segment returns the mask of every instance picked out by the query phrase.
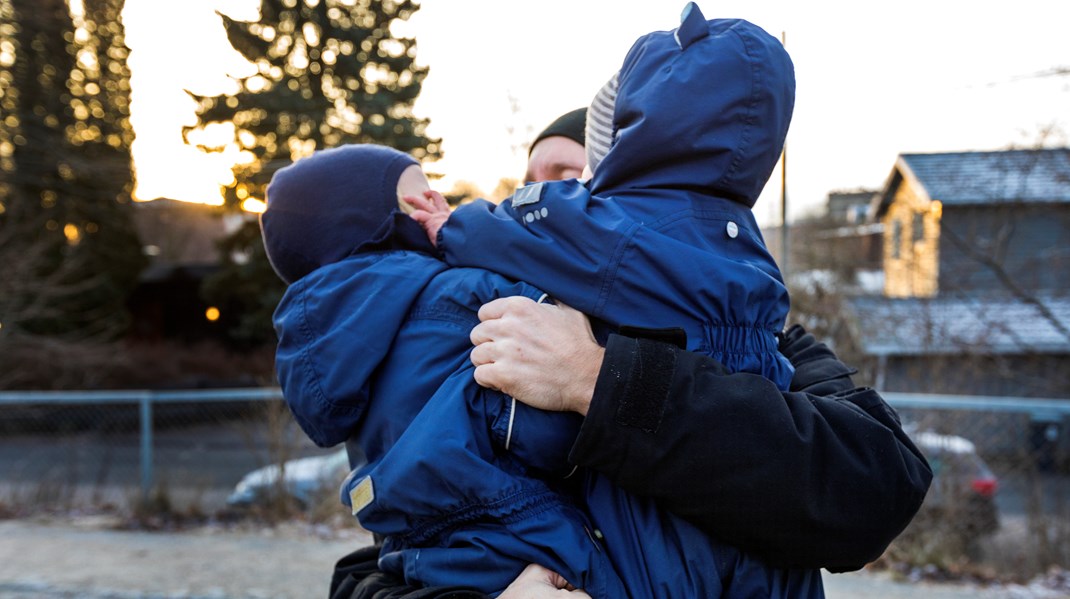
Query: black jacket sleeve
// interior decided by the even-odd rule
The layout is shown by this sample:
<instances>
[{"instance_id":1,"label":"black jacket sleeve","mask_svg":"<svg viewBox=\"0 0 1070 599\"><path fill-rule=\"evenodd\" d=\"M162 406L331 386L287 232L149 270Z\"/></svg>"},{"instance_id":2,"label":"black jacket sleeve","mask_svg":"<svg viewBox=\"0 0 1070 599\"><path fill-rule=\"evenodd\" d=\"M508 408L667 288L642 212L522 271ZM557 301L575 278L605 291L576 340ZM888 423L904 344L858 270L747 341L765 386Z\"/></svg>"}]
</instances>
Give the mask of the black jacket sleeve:
<instances>
[{"instance_id":1,"label":"black jacket sleeve","mask_svg":"<svg viewBox=\"0 0 1070 599\"><path fill-rule=\"evenodd\" d=\"M572 462L600 471L625 490L656 499L665 509L685 518L718 539L755 554L780 567L826 568L833 572L854 570L877 558L912 519L927 492L932 476L929 464L902 429L896 412L872 389L854 387L850 370L826 347L796 325L781 337L781 350L797 368L790 391L782 392L762 376L729 373L715 360L664 343L611 335L592 402L571 456Z\"/></svg>"}]
</instances>

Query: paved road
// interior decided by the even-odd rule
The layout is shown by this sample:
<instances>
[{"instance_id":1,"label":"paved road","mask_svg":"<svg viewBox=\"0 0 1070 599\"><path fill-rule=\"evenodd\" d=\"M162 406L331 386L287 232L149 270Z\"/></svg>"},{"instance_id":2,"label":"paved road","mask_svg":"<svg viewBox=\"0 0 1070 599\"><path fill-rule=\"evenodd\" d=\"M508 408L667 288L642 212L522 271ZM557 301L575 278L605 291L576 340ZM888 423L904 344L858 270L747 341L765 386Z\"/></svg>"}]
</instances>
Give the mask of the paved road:
<instances>
[{"instance_id":1,"label":"paved road","mask_svg":"<svg viewBox=\"0 0 1070 599\"><path fill-rule=\"evenodd\" d=\"M229 530L219 527L206 527L181 533L167 533L111 530L107 520L86 518L52 522L19 520L0 521L0 599L300 599L325 597L334 560L355 548L371 542L367 534L356 530L342 534L292 524L270 530ZM995 589L972 586L899 583L879 574L858 573L826 576L828 599L1053 599L1067 595L1020 587Z\"/></svg>"}]
</instances>

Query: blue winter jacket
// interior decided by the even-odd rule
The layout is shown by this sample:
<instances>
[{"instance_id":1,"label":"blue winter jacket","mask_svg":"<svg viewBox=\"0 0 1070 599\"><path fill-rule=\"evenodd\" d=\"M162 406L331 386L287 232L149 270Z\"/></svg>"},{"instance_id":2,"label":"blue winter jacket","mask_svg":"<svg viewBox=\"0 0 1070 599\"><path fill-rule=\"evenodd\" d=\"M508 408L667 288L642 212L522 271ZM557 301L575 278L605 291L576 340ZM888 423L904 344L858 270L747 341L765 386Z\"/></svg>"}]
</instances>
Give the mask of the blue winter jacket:
<instances>
[{"instance_id":1,"label":"blue winter jacket","mask_svg":"<svg viewBox=\"0 0 1070 599\"><path fill-rule=\"evenodd\" d=\"M368 530L386 536L379 566L415 585L468 587L497 595L530 562L555 570L596 599L683 597L807 597L795 572L773 570L737 550L711 540L686 523L613 488L604 478L573 473L566 459L580 425L575 414L540 412L474 383L467 339L481 304L503 296L520 295L539 300L541 291L479 269L448 268L440 261L420 252L391 251L359 254L312 272L290 286L274 314L279 340L275 366L288 404L303 430L320 446L331 446L353 438L367 455L368 465L353 472L342 485L342 498Z\"/></svg>"},{"instance_id":2,"label":"blue winter jacket","mask_svg":"<svg viewBox=\"0 0 1070 599\"><path fill-rule=\"evenodd\" d=\"M566 457L578 431L579 416L535 410L476 384L468 357L471 347L469 336L481 304L503 296L521 295L537 300L544 294L534 287L477 269L451 268L427 254L410 251L361 253L314 271L290 285L276 311L275 324L279 339L275 365L285 398L300 426L318 446L331 446L354 438L368 458L368 464L354 472L342 486L342 498L366 529L386 537L379 566L416 585L469 587L493 594L501 591L531 562L558 571L575 585L589 588L593 597L625 597L623 586L594 535L588 518L576 504L564 478L573 470Z\"/></svg>"},{"instance_id":3,"label":"blue winter jacket","mask_svg":"<svg viewBox=\"0 0 1070 599\"><path fill-rule=\"evenodd\" d=\"M794 369L777 351L776 332L783 330L789 306L788 295L777 266L767 250L751 210L781 153L794 103L794 69L780 42L753 24L740 20L706 20L692 3L679 29L646 35L636 42L621 66L613 123L613 143L588 184L574 180L531 184L497 207L481 201L457 209L439 232L438 244L450 265L484 267L536 285L558 299L600 320L608 328L625 325L649 328L680 327L686 332L688 349L710 355L734 371L757 373L787 390ZM587 473L585 492L589 513L605 539L608 552L631 597L823 597L821 579L817 570L777 570L748 556L727 550L682 520L658 510L652 501L625 494L598 474ZM660 416L649 413L648 425Z\"/></svg>"},{"instance_id":4,"label":"blue winter jacket","mask_svg":"<svg viewBox=\"0 0 1070 599\"><path fill-rule=\"evenodd\" d=\"M751 209L776 163L784 141L793 106L794 84L792 64L776 39L744 20L703 20L696 9L680 29L700 27L705 35L681 50L673 31L648 34L636 43L621 66L614 121L615 141L588 184L573 180L537 183L525 187L499 206L481 200L456 209L439 233L439 247L450 265L486 268L540 286L556 299L609 324L652 328L683 327L689 349L710 355L734 371L760 373L786 390L794 369L777 351L776 334L783 329L790 302L779 269L767 250Z\"/></svg>"}]
</instances>

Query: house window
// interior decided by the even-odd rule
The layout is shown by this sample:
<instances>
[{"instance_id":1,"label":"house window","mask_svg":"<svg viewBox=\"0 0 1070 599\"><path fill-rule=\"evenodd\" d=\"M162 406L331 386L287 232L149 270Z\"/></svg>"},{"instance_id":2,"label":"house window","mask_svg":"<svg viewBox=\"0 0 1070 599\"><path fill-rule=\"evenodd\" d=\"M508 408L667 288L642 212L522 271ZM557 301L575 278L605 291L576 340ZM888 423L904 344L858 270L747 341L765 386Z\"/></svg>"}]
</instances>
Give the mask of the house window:
<instances>
[{"instance_id":1,"label":"house window","mask_svg":"<svg viewBox=\"0 0 1070 599\"><path fill-rule=\"evenodd\" d=\"M913 216L913 239L915 243L922 241L924 238L924 218L922 213L915 213Z\"/></svg>"},{"instance_id":2,"label":"house window","mask_svg":"<svg viewBox=\"0 0 1070 599\"><path fill-rule=\"evenodd\" d=\"M898 219L893 221L892 225L891 254L891 259L900 259L900 249L902 238L902 222Z\"/></svg>"}]
</instances>

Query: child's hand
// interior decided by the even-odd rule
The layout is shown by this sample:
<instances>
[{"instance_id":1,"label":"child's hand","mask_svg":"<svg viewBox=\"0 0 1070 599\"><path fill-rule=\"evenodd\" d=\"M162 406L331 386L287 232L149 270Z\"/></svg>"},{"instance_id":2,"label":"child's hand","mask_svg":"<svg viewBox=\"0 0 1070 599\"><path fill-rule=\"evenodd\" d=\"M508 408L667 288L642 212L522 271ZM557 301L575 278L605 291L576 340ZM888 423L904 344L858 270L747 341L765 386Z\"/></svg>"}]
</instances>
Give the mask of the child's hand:
<instances>
[{"instance_id":1,"label":"child's hand","mask_svg":"<svg viewBox=\"0 0 1070 599\"><path fill-rule=\"evenodd\" d=\"M581 590L576 590L562 577L556 573L536 564L530 564L517 578L499 597L499 599L548 599L560 597L584 598L590 599L589 595Z\"/></svg>"},{"instance_id":2,"label":"child's hand","mask_svg":"<svg viewBox=\"0 0 1070 599\"><path fill-rule=\"evenodd\" d=\"M402 199L416 210L409 215L424 228L432 244L437 247L437 236L439 231L449 217L451 212L446 200L439 192L432 190L424 191L423 197L406 196Z\"/></svg>"}]
</instances>

